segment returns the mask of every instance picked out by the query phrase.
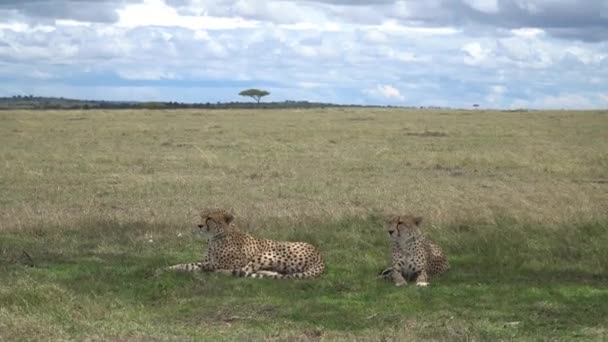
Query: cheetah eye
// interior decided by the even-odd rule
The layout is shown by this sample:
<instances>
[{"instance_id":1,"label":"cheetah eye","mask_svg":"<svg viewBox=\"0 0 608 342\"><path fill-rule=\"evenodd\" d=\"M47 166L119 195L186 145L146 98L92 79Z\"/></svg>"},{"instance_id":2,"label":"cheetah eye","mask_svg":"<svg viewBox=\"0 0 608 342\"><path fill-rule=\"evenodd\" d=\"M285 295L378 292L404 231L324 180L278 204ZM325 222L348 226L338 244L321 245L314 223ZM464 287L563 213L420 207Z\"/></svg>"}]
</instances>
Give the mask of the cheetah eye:
<instances>
[{"instance_id":1,"label":"cheetah eye","mask_svg":"<svg viewBox=\"0 0 608 342\"><path fill-rule=\"evenodd\" d=\"M392 230L390 230L388 231L389 235L391 235L396 231Z\"/></svg>"}]
</instances>

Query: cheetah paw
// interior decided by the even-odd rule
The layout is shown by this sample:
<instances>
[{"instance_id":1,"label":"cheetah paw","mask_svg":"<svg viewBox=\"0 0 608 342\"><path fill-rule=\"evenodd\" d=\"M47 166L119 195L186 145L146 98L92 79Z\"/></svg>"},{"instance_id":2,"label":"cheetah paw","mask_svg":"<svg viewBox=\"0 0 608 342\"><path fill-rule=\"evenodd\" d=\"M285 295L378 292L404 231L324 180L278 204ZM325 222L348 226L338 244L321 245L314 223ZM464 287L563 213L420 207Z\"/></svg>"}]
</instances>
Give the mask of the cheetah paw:
<instances>
[{"instance_id":1,"label":"cheetah paw","mask_svg":"<svg viewBox=\"0 0 608 342\"><path fill-rule=\"evenodd\" d=\"M407 282L397 282L396 284L395 282L395 286L399 287L406 286L407 284Z\"/></svg>"},{"instance_id":2,"label":"cheetah paw","mask_svg":"<svg viewBox=\"0 0 608 342\"><path fill-rule=\"evenodd\" d=\"M416 283L416 286L422 287L426 287L430 285L429 284L428 282L420 282Z\"/></svg>"}]
</instances>

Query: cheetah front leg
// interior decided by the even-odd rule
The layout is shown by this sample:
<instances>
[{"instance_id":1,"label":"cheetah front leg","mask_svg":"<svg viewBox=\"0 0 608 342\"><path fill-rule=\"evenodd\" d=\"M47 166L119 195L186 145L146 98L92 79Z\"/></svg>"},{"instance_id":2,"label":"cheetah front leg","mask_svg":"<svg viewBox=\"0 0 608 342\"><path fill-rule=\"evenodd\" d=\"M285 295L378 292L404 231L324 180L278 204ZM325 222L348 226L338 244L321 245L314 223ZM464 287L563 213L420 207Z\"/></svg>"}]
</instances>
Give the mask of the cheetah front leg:
<instances>
[{"instance_id":1,"label":"cheetah front leg","mask_svg":"<svg viewBox=\"0 0 608 342\"><path fill-rule=\"evenodd\" d=\"M399 264L394 264L392 268L391 277L395 285L395 286L399 287L407 285L407 282L403 275L401 271L401 265Z\"/></svg>"},{"instance_id":2,"label":"cheetah front leg","mask_svg":"<svg viewBox=\"0 0 608 342\"><path fill-rule=\"evenodd\" d=\"M416 279L416 286L422 287L426 287L429 285L427 271L426 269L423 269Z\"/></svg>"},{"instance_id":3,"label":"cheetah front leg","mask_svg":"<svg viewBox=\"0 0 608 342\"><path fill-rule=\"evenodd\" d=\"M255 273L256 274L262 277L268 277L272 278L281 276L281 273L273 271L260 270Z\"/></svg>"}]
</instances>

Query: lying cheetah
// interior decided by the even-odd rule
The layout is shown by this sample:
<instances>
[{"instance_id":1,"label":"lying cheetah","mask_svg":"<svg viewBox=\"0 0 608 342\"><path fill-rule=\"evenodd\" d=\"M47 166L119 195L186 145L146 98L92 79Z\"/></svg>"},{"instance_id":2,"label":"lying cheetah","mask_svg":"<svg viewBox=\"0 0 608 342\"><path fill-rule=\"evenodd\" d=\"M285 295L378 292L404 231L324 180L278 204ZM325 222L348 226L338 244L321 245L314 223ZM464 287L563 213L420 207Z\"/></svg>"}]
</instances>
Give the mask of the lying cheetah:
<instances>
[{"instance_id":1,"label":"lying cheetah","mask_svg":"<svg viewBox=\"0 0 608 342\"><path fill-rule=\"evenodd\" d=\"M256 238L239 230L233 223L233 215L223 209L211 209L200 212L202 223L198 225L198 231L208 238L207 256L202 262L175 265L168 268L169 270L190 272L201 271L228 273L238 276L258 278L266 277L275 279L288 278L306 278L319 276L324 270L324 262L318 250L313 246L304 242L287 242Z\"/></svg>"},{"instance_id":2,"label":"lying cheetah","mask_svg":"<svg viewBox=\"0 0 608 342\"><path fill-rule=\"evenodd\" d=\"M429 277L435 275L445 272L449 269L449 264L447 259L440 247L423 235L420 229L422 218L409 215L391 217L386 223L386 227L392 242L392 266L382 271L379 276L381 278L391 278L396 286L402 286L407 284L406 278L409 281L416 281L416 285L424 287L429 286Z\"/></svg>"}]
</instances>

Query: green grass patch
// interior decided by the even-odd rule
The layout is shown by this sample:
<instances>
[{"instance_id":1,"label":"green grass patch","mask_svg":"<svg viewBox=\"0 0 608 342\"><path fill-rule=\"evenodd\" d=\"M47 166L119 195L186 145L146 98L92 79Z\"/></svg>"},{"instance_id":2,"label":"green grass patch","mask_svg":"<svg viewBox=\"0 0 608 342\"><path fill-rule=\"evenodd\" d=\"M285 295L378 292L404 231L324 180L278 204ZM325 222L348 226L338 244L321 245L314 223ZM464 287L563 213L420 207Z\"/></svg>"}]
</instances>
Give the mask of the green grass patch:
<instances>
[{"instance_id":1,"label":"green grass patch","mask_svg":"<svg viewBox=\"0 0 608 342\"><path fill-rule=\"evenodd\" d=\"M155 269L166 265L199 259L203 242L188 235L161 233L162 228L141 223L81 222L72 229L61 227L1 233L0 290L0 335L8 339L86 338L157 339L239 339L354 338L378 340L407 337L440 340L537 339L600 339L606 337L605 320L608 314L608 292L606 288L608 259L601 247L608 245L608 231L604 222L572 226L519 226L507 221L496 225L464 225L443 227L430 233L445 249L453 266L450 272L433 280L431 287L423 289L412 286L397 288L387 281L376 280L374 276L388 261L388 244L377 217L346 219L335 222L297 225L290 230L281 229L281 225L266 227L272 237L294 240L302 239L316 243L326 256L327 272L317 280L281 281L236 278L213 274L154 274ZM20 255L24 249L33 258L36 267L22 265ZM149 239L150 232L159 232L154 239Z\"/></svg>"}]
</instances>

